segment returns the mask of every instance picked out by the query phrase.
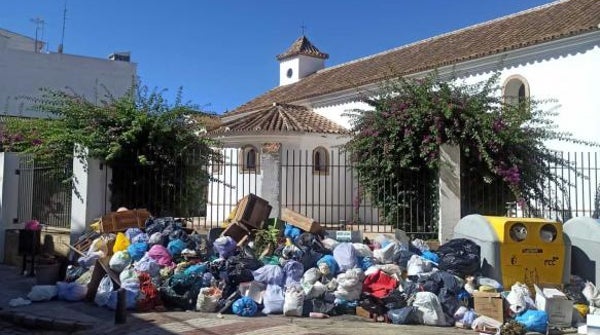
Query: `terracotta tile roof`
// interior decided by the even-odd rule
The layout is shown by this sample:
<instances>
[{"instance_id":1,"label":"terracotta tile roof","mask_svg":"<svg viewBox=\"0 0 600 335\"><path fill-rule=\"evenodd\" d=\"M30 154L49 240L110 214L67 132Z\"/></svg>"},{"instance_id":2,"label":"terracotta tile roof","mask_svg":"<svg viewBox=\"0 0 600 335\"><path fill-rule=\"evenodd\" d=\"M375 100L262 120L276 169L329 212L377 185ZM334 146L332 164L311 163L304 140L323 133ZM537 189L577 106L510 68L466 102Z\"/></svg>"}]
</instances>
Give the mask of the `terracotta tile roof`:
<instances>
[{"instance_id":1,"label":"terracotta tile roof","mask_svg":"<svg viewBox=\"0 0 600 335\"><path fill-rule=\"evenodd\" d=\"M324 59L328 59L329 55L318 50L305 36L301 36L283 53L277 55L277 59L281 60L298 55L304 55Z\"/></svg>"},{"instance_id":2,"label":"terracotta tile roof","mask_svg":"<svg viewBox=\"0 0 600 335\"><path fill-rule=\"evenodd\" d=\"M276 102L291 103L304 99L379 82L389 78L415 73L495 54L517 49L588 32L600 30L600 0L571 0L556 2L439 36L351 62L319 71L293 84L277 87L225 114L228 116L255 110Z\"/></svg>"},{"instance_id":3,"label":"terracotta tile roof","mask_svg":"<svg viewBox=\"0 0 600 335\"><path fill-rule=\"evenodd\" d=\"M208 131L208 135L216 135L236 133L248 133L299 132L320 133L341 134L348 133L345 128L326 118L301 106L286 104L274 104L255 113L250 113L234 120L220 124L218 127Z\"/></svg>"}]
</instances>

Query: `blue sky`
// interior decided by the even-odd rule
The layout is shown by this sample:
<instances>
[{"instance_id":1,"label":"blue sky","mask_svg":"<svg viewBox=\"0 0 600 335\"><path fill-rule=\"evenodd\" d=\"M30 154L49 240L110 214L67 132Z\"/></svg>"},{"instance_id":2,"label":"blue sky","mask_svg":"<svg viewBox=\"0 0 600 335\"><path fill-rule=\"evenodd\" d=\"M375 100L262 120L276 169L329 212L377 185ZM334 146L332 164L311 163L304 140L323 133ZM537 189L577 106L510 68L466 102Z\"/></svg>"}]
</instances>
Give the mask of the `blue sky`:
<instances>
[{"instance_id":1,"label":"blue sky","mask_svg":"<svg viewBox=\"0 0 600 335\"><path fill-rule=\"evenodd\" d=\"M276 0L171 0L167 1L97 0L67 0L67 13L64 53L104 58L113 51L130 51L142 83L152 88L167 89L166 95L171 101L179 87L183 87L183 97L205 110L220 113L229 110L278 85L278 65L275 56L285 50L301 33L301 25L306 26L306 35L320 50L331 54L325 66L331 66L495 18L551 2L547 0L422 0L417 1L385 0L310 0L298 1ZM45 21L44 36L50 51L56 51L61 35L65 0L0 0L0 28L35 37L35 25L30 19L40 17Z\"/></svg>"}]
</instances>

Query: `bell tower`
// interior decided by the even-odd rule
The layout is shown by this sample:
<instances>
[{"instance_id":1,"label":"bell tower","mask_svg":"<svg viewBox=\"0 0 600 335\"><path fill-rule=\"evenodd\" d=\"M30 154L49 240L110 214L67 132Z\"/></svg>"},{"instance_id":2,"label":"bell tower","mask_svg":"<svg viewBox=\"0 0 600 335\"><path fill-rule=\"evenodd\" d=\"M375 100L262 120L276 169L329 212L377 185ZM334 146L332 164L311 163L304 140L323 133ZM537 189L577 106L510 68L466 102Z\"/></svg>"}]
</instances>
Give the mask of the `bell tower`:
<instances>
[{"instance_id":1,"label":"bell tower","mask_svg":"<svg viewBox=\"0 0 600 335\"><path fill-rule=\"evenodd\" d=\"M286 51L276 56L280 66L280 86L291 84L297 82L303 78L324 68L325 64L324 63L329 56L328 54L320 51L303 35L296 39L293 43Z\"/></svg>"}]
</instances>

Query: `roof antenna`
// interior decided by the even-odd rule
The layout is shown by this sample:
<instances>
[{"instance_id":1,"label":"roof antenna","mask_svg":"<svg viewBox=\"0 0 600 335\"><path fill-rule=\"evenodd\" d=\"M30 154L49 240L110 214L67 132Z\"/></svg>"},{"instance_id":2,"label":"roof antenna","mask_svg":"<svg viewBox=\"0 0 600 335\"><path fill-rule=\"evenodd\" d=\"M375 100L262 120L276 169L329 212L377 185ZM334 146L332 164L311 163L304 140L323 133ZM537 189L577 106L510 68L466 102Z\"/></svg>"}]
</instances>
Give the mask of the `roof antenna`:
<instances>
[{"instance_id":1,"label":"roof antenna","mask_svg":"<svg viewBox=\"0 0 600 335\"><path fill-rule=\"evenodd\" d=\"M61 37L61 41L58 47L58 53L63 53L64 43L65 30L66 24L67 4L67 0L65 0L64 3L63 18L62 33Z\"/></svg>"},{"instance_id":2,"label":"roof antenna","mask_svg":"<svg viewBox=\"0 0 600 335\"><path fill-rule=\"evenodd\" d=\"M30 22L34 23L36 25L35 32L35 37L34 52L38 53L41 49L40 45L41 46L43 46L43 43L40 43L43 38L44 25L45 23L43 19L39 17L34 18L30 19Z\"/></svg>"},{"instance_id":3,"label":"roof antenna","mask_svg":"<svg viewBox=\"0 0 600 335\"><path fill-rule=\"evenodd\" d=\"M305 23L302 23L301 27L300 25L302 36L305 36L305 31L307 27L303 24Z\"/></svg>"}]
</instances>

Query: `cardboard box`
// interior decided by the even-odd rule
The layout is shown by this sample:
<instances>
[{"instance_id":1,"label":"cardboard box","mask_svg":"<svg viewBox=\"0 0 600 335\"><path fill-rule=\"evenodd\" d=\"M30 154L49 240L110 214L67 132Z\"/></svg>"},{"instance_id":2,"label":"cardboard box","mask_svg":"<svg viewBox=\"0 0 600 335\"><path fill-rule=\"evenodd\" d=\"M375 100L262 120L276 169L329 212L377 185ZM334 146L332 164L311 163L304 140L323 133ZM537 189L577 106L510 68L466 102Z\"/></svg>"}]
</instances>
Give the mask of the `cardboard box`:
<instances>
[{"instance_id":1,"label":"cardboard box","mask_svg":"<svg viewBox=\"0 0 600 335\"><path fill-rule=\"evenodd\" d=\"M588 313L586 322L587 330L587 334L590 335L600 335L600 315L595 315L589 314Z\"/></svg>"},{"instance_id":2,"label":"cardboard box","mask_svg":"<svg viewBox=\"0 0 600 335\"><path fill-rule=\"evenodd\" d=\"M474 303L474 309L477 314L486 316L494 319L501 322L504 322L504 313L505 309L504 304L504 299L501 293L483 292L476 291L473 293Z\"/></svg>"},{"instance_id":3,"label":"cardboard box","mask_svg":"<svg viewBox=\"0 0 600 335\"><path fill-rule=\"evenodd\" d=\"M283 208L281 215L281 220L286 222L307 232L316 233L323 231L320 224L313 219L307 217L301 214L287 208Z\"/></svg>"},{"instance_id":4,"label":"cardboard box","mask_svg":"<svg viewBox=\"0 0 600 335\"><path fill-rule=\"evenodd\" d=\"M221 234L221 236L229 236L236 242L238 246L243 246L249 239L251 232L244 225L240 224L234 222L227 226L227 227Z\"/></svg>"},{"instance_id":5,"label":"cardboard box","mask_svg":"<svg viewBox=\"0 0 600 335\"><path fill-rule=\"evenodd\" d=\"M261 229L264 221L269 217L272 208L267 201L251 193L243 198L238 202L236 212L233 221L236 222L241 223L253 229Z\"/></svg>"},{"instance_id":6,"label":"cardboard box","mask_svg":"<svg viewBox=\"0 0 600 335\"><path fill-rule=\"evenodd\" d=\"M549 324L553 325L570 327L572 322L573 306L574 302L568 298L565 294L555 287L543 285L537 286L539 285L534 284L535 294L535 302L537 310L544 310L548 315Z\"/></svg>"},{"instance_id":7,"label":"cardboard box","mask_svg":"<svg viewBox=\"0 0 600 335\"><path fill-rule=\"evenodd\" d=\"M377 322L383 322L388 323L388 318L386 313L379 314L368 310L360 306L356 306L356 315L360 317L364 318L370 321Z\"/></svg>"}]
</instances>

